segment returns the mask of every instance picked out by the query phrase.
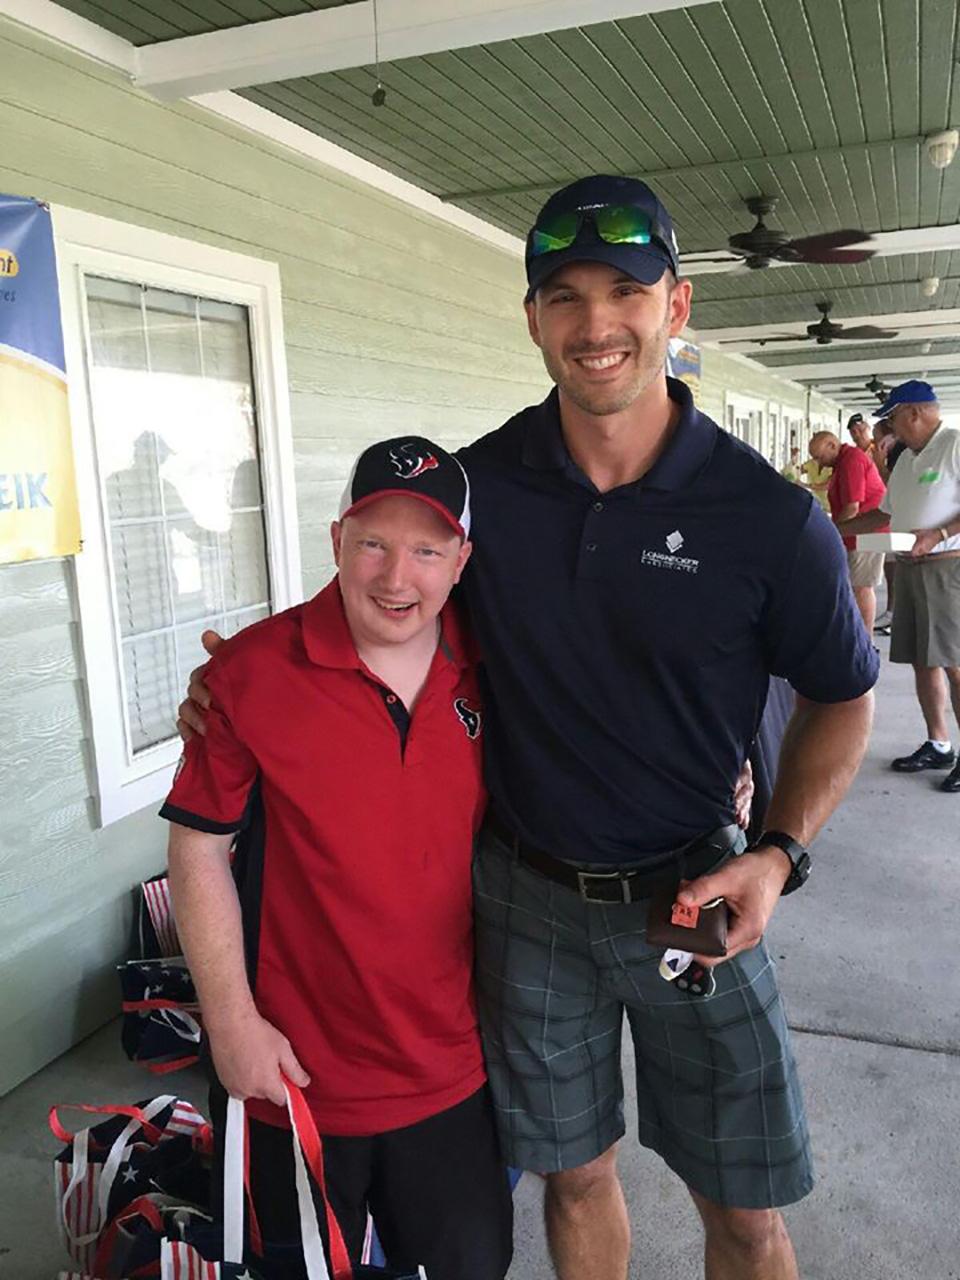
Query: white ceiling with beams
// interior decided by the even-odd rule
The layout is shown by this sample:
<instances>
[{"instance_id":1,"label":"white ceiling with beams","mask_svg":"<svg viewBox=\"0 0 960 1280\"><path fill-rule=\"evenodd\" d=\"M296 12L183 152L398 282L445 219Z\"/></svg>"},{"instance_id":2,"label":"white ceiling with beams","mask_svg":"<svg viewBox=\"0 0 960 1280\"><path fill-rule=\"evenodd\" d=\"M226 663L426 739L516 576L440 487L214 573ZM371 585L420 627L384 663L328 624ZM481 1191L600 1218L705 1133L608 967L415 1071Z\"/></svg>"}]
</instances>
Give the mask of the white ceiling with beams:
<instances>
[{"instance_id":1,"label":"white ceiling with beams","mask_svg":"<svg viewBox=\"0 0 960 1280\"><path fill-rule=\"evenodd\" d=\"M376 8L377 38L374 34L375 10L370 0L152 44L138 50L135 83L162 98L173 99L224 89L231 90L323 73L367 66L378 60L383 63L579 27L586 17L583 0L380 0ZM589 23L609 22L708 2L697 0L589 0Z\"/></svg>"}]
</instances>

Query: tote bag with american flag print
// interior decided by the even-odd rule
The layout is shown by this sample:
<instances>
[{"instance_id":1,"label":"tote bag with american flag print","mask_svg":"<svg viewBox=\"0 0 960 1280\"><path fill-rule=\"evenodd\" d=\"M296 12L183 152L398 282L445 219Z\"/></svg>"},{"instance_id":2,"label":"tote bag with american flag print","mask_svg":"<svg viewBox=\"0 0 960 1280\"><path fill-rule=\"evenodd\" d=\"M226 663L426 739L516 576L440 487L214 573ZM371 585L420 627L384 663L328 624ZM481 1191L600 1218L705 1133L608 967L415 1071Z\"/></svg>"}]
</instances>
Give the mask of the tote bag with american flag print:
<instances>
[{"instance_id":1,"label":"tote bag with american flag print","mask_svg":"<svg viewBox=\"0 0 960 1280\"><path fill-rule=\"evenodd\" d=\"M212 1132L201 1114L188 1102L169 1094L131 1105L104 1106L73 1104L51 1107L49 1117L51 1131L66 1144L53 1162L57 1219L61 1236L71 1258L85 1271L93 1275L103 1235L120 1212L145 1195L158 1193L188 1201L202 1201L208 1187L203 1159L212 1147ZM102 1117L97 1124L70 1133L60 1122L59 1111L73 1109Z\"/></svg>"},{"instance_id":2,"label":"tote bag with american flag print","mask_svg":"<svg viewBox=\"0 0 960 1280\"><path fill-rule=\"evenodd\" d=\"M423 1267L412 1273L351 1263L342 1234L326 1194L321 1140L304 1096L293 1084L285 1080L286 1103L291 1126L303 1260L307 1280L427 1280ZM165 1239L161 1247L161 1280L266 1280L255 1264L244 1266L244 1214L246 1201L245 1154L246 1130L243 1102L228 1098L224 1150L224 1214L222 1258L211 1259L189 1242ZM325 1251L311 1181L324 1214L329 1252Z\"/></svg>"}]
</instances>

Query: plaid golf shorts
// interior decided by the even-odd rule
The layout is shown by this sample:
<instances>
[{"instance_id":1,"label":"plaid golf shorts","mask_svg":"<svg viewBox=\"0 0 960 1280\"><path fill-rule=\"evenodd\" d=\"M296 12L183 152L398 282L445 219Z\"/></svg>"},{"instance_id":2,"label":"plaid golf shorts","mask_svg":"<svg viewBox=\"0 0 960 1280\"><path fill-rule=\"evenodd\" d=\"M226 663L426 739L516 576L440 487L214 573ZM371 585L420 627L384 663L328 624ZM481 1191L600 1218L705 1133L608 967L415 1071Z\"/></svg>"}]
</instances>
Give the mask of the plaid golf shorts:
<instances>
[{"instance_id":1,"label":"plaid golf shorts","mask_svg":"<svg viewBox=\"0 0 960 1280\"><path fill-rule=\"evenodd\" d=\"M807 1125L774 966L763 944L716 967L717 992L707 999L688 995L658 975L661 952L645 943L646 901L617 905L586 903L577 893L524 867L497 836L487 829L481 834L474 870L478 998L485 1053L505 1161L527 1170L545 1173L581 1166L600 1155L624 1134L621 1035L625 1011L635 1047L640 1142L658 1153L689 1187L719 1206L765 1209L799 1200L811 1190L813 1180Z\"/></svg>"}]
</instances>

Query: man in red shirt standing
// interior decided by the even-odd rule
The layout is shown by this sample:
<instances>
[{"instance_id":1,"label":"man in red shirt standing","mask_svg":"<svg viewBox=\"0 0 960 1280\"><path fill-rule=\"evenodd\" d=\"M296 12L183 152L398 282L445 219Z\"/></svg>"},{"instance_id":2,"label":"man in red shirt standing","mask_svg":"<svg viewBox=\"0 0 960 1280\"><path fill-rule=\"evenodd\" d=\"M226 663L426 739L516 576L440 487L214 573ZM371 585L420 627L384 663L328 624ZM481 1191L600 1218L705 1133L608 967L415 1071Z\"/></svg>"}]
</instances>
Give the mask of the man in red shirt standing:
<instances>
[{"instance_id":1,"label":"man in red shirt standing","mask_svg":"<svg viewBox=\"0 0 960 1280\"><path fill-rule=\"evenodd\" d=\"M833 468L827 492L832 519L836 525L877 508L885 494L885 486L872 456L860 447L843 444L833 432L821 431L812 436L809 446L810 455L820 466ZM858 550L856 537L847 535L843 539L847 552L851 586L868 634L872 635L876 612L876 589L883 580L884 552ZM881 532L890 530L887 523Z\"/></svg>"},{"instance_id":2,"label":"man in red shirt standing","mask_svg":"<svg viewBox=\"0 0 960 1280\"><path fill-rule=\"evenodd\" d=\"M248 628L222 644L204 673L212 697L204 734L190 740L161 815L170 821L169 872L178 928L198 992L217 1080L210 1099L217 1131L226 1093L248 1101L251 1184L264 1243L284 1278L302 1275L291 1140L283 1131L283 1074L302 1087L324 1142L329 1195L353 1258L358 1261L369 1206L390 1264L413 1271L422 1263L432 1280L501 1280L510 1264L511 1200L486 1089L473 986L472 850L483 812L481 713L474 650L449 596L471 553L469 485L461 464L430 441L409 436L373 445L358 458L331 533L339 574L315 598Z\"/></svg>"}]
</instances>

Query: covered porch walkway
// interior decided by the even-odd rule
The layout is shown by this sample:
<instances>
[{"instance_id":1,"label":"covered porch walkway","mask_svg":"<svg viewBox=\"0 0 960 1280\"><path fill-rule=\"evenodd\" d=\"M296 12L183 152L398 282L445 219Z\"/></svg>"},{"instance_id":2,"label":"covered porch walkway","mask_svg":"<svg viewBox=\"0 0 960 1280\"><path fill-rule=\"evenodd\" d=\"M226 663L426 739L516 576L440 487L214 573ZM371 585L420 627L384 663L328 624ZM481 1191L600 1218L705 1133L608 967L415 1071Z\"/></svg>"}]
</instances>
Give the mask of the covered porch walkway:
<instances>
[{"instance_id":1,"label":"covered porch walkway","mask_svg":"<svg viewBox=\"0 0 960 1280\"><path fill-rule=\"evenodd\" d=\"M908 669L885 665L879 686L876 727L866 761L847 801L816 843L816 871L807 888L784 903L771 931L806 1090L820 1179L814 1194L787 1214L805 1280L898 1280L919 1274L935 1280L960 1278L956 1215L960 1194L960 1160L956 1139L960 1118L960 994L956 917L960 893L960 797L938 793L932 775L904 777L889 772L889 758L914 748L923 736ZM121 1057L116 1027L107 1027L0 1101L0 1130L5 1134L0 1162L0 1275L14 1280L51 1280L65 1263L53 1225L49 1162L56 1145L45 1128L46 1109L52 1101L117 1101L150 1095L155 1083ZM619 1161L635 1230L631 1277L692 1280L701 1275L696 1217L677 1181L628 1138ZM550 1280L540 1223L540 1182L527 1176L517 1190L516 1258L510 1280ZM198 1076L176 1076L176 1088L203 1106L203 1082Z\"/></svg>"}]
</instances>

